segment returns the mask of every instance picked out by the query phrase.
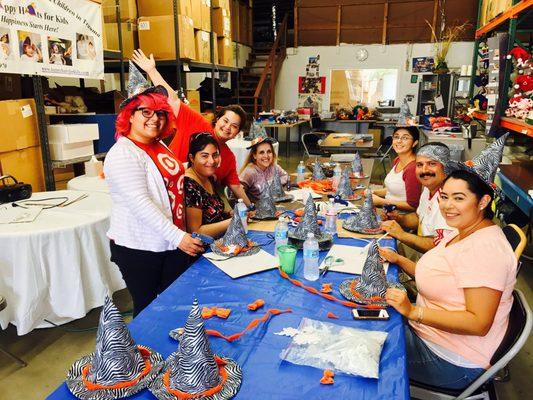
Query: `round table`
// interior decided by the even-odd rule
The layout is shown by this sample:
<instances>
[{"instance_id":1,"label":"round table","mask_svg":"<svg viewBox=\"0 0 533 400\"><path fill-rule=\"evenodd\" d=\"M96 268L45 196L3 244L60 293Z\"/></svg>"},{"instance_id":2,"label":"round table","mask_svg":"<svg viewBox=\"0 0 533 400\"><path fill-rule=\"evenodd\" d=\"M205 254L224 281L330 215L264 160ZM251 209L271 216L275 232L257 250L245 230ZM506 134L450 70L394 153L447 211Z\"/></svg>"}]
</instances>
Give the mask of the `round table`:
<instances>
[{"instance_id":1,"label":"round table","mask_svg":"<svg viewBox=\"0 0 533 400\"><path fill-rule=\"evenodd\" d=\"M242 139L235 138L225 142L234 154L236 158L237 170L238 172L242 168L250 151L247 147L251 146L251 141ZM279 149L279 142L273 143L274 150L277 156Z\"/></svg>"},{"instance_id":2,"label":"round table","mask_svg":"<svg viewBox=\"0 0 533 400\"><path fill-rule=\"evenodd\" d=\"M64 207L43 209L34 221L29 223L7 224L0 224L0 294L7 299L8 306L0 315L0 325L4 330L9 323L16 325L18 334L23 335L38 327L51 326L44 323L45 319L56 324L60 324L85 316L88 311L103 304L105 296L125 287L121 274L116 265L110 262L109 239L105 236L108 229L111 206L111 198L107 193L87 192L87 197ZM81 195L81 191L62 191L34 193L31 199L39 199L66 196L73 199Z\"/></svg>"},{"instance_id":3,"label":"round table","mask_svg":"<svg viewBox=\"0 0 533 400\"><path fill-rule=\"evenodd\" d=\"M85 175L81 175L72 179L67 182L67 189L70 190L84 191L95 192L109 193L109 188L107 182L103 179L99 177L89 177Z\"/></svg>"}]
</instances>

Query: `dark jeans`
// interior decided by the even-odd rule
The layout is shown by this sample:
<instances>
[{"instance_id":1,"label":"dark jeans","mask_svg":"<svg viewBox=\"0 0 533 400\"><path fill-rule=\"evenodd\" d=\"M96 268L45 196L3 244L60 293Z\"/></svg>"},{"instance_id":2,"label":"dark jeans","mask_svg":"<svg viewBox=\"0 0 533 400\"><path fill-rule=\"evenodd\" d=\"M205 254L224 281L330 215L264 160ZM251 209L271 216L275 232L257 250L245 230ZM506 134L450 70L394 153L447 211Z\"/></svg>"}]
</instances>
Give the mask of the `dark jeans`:
<instances>
[{"instance_id":1,"label":"dark jeans","mask_svg":"<svg viewBox=\"0 0 533 400\"><path fill-rule=\"evenodd\" d=\"M465 388L482 374L486 370L479 368L466 368L454 365L439 357L428 348L421 338L416 335L409 326L405 326L405 330L407 357L407 365L409 378L414 381L448 389L461 389Z\"/></svg>"},{"instance_id":2,"label":"dark jeans","mask_svg":"<svg viewBox=\"0 0 533 400\"><path fill-rule=\"evenodd\" d=\"M118 245L114 241L110 241L111 257L111 261L118 265L133 300L134 309L133 316L135 317L184 272L185 272L190 264L189 256L185 253L178 249L160 252L155 252L133 249Z\"/></svg>"}]
</instances>

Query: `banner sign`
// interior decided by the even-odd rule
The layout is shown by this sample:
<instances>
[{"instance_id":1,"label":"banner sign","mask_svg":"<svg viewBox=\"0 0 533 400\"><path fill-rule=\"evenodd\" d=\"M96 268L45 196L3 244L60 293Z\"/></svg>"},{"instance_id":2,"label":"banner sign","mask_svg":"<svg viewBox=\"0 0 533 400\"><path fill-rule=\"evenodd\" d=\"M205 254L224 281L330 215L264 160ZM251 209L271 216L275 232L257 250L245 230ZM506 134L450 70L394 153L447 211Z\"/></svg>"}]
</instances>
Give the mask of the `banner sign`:
<instances>
[{"instance_id":1,"label":"banner sign","mask_svg":"<svg viewBox=\"0 0 533 400\"><path fill-rule=\"evenodd\" d=\"M100 79L104 78L101 5L87 0L0 0L0 73L10 73Z\"/></svg>"}]
</instances>

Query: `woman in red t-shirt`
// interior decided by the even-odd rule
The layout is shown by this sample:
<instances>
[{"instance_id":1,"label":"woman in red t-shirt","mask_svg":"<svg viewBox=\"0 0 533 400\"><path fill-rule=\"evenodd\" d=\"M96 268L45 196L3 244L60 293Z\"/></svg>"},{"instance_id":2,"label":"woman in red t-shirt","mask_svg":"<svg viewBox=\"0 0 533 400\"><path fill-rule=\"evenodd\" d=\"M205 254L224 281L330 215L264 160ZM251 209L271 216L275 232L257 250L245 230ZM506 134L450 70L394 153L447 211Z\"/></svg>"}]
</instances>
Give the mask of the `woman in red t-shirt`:
<instances>
[{"instance_id":1,"label":"woman in red t-shirt","mask_svg":"<svg viewBox=\"0 0 533 400\"><path fill-rule=\"evenodd\" d=\"M202 115L181 102L174 91L157 70L152 53L149 58L140 49L133 52L132 60L146 72L154 84L164 86L170 94L169 101L176 117L176 134L169 146L181 162L187 162L190 138L193 134L201 132L210 132L218 142L220 151L220 163L215 174L216 181L223 185L228 186L236 198L242 198L247 207L252 205L241 184L238 176L235 156L226 142L236 137L239 132L246 122L246 113L239 105L232 105L224 107L216 113L214 125L210 124Z\"/></svg>"}]
</instances>

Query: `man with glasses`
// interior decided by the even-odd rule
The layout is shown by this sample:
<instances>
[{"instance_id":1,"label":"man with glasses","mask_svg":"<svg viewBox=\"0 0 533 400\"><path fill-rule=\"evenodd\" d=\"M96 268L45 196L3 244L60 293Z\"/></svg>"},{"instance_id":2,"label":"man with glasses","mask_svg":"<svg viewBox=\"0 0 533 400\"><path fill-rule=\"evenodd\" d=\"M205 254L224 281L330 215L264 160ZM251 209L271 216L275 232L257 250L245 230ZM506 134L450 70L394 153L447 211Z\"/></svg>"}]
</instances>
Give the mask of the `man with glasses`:
<instances>
[{"instance_id":1,"label":"man with glasses","mask_svg":"<svg viewBox=\"0 0 533 400\"><path fill-rule=\"evenodd\" d=\"M444 232L453 230L446 223L439 209L440 192L446 175L446 166L450 158L450 150L445 144L436 142L426 144L418 149L416 156L416 177L423 187L417 211L406 214L400 214L395 211L383 214L386 220L382 224L382 229L386 231L393 237L408 246L420 252L424 253L436 246L443 236ZM416 230L416 233L411 233L405 230Z\"/></svg>"}]
</instances>

